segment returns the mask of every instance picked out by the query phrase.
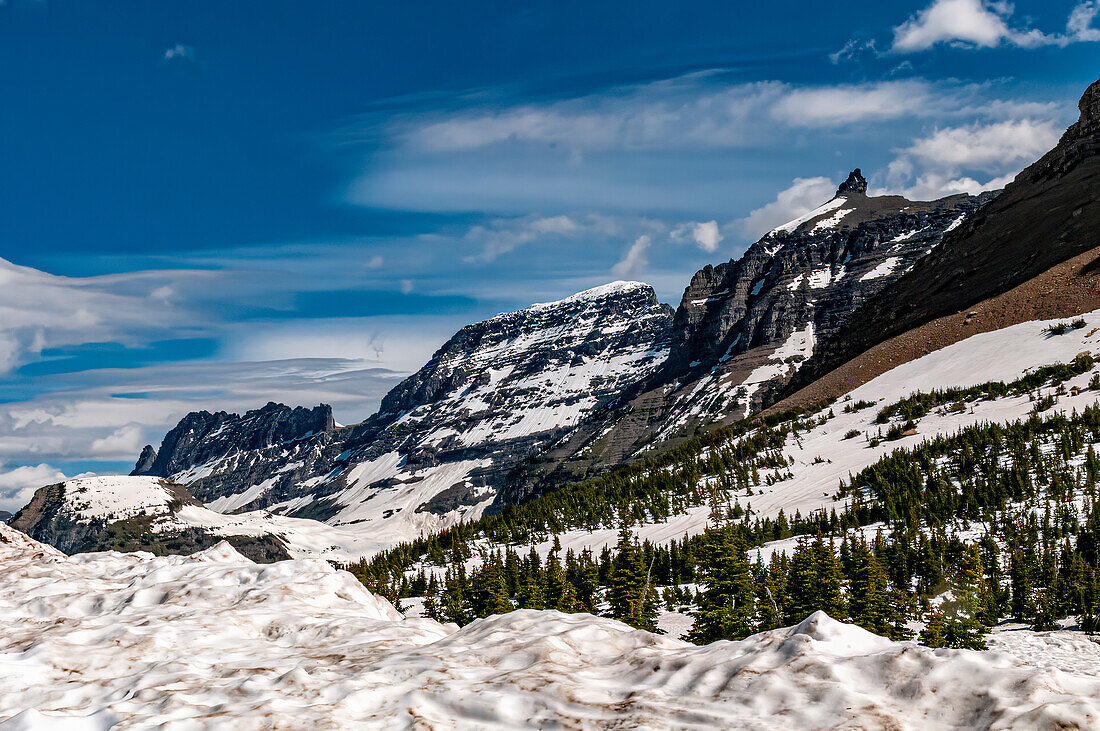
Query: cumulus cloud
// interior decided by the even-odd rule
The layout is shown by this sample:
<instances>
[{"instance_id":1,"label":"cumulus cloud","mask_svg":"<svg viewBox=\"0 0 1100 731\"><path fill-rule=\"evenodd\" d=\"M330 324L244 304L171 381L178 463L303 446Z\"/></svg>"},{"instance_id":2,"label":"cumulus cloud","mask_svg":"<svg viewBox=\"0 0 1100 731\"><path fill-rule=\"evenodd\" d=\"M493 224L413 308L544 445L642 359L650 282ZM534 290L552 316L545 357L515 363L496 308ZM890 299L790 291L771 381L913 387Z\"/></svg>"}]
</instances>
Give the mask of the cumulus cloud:
<instances>
[{"instance_id":1,"label":"cumulus cloud","mask_svg":"<svg viewBox=\"0 0 1100 731\"><path fill-rule=\"evenodd\" d=\"M716 220L702 222L689 222L680 224L674 227L671 232L671 239L678 243L695 243L700 249L709 253L715 252L723 238Z\"/></svg>"},{"instance_id":2,"label":"cumulus cloud","mask_svg":"<svg viewBox=\"0 0 1100 731\"><path fill-rule=\"evenodd\" d=\"M1045 33L1039 30L1015 26L1012 22L1012 5L1007 2L989 2L985 0L934 0L931 4L895 28L891 51L898 53L909 53L927 50L937 44L943 43L972 48L988 48L1005 45L1027 48L1049 45L1065 45L1076 42L1100 40L1100 32L1092 28L1092 22L1099 9L1096 0L1089 0L1074 7L1069 16L1065 33Z\"/></svg>"},{"instance_id":3,"label":"cumulus cloud","mask_svg":"<svg viewBox=\"0 0 1100 731\"><path fill-rule=\"evenodd\" d=\"M1073 9L1067 22L1067 35L1074 40L1085 42L1093 42L1100 41L1100 29L1094 28L1093 23L1100 8L1100 2L1094 0L1080 4Z\"/></svg>"},{"instance_id":4,"label":"cumulus cloud","mask_svg":"<svg viewBox=\"0 0 1100 731\"><path fill-rule=\"evenodd\" d=\"M824 177L795 178L790 186L777 194L776 199L762 207L754 210L746 217L737 222L743 231L754 238L758 238L769 231L812 210L833 197L837 186L836 182Z\"/></svg>"},{"instance_id":5,"label":"cumulus cloud","mask_svg":"<svg viewBox=\"0 0 1100 731\"><path fill-rule=\"evenodd\" d=\"M145 433L141 426L134 424L130 424L117 429L109 435L93 440L90 449L91 454L104 459L129 459L139 452L146 442Z\"/></svg>"},{"instance_id":6,"label":"cumulus cloud","mask_svg":"<svg viewBox=\"0 0 1100 731\"><path fill-rule=\"evenodd\" d=\"M0 509L13 513L26 504L38 488L65 480L67 476L59 470L45 463L34 465L25 465L6 470L4 461L0 459Z\"/></svg>"},{"instance_id":7,"label":"cumulus cloud","mask_svg":"<svg viewBox=\"0 0 1100 731\"><path fill-rule=\"evenodd\" d=\"M889 166L887 175L888 187L912 199L925 200L963 192L974 194L1003 187L1024 167L1042 155L1058 141L1060 130L1049 120L1021 119L938 129L928 136L915 140L909 147L902 149ZM983 182L977 176L985 177Z\"/></svg>"},{"instance_id":8,"label":"cumulus cloud","mask_svg":"<svg viewBox=\"0 0 1100 731\"><path fill-rule=\"evenodd\" d=\"M647 251L652 243L649 235L640 235L626 252L621 260L612 267L612 273L621 279L637 279L643 270L648 266Z\"/></svg>"}]
</instances>

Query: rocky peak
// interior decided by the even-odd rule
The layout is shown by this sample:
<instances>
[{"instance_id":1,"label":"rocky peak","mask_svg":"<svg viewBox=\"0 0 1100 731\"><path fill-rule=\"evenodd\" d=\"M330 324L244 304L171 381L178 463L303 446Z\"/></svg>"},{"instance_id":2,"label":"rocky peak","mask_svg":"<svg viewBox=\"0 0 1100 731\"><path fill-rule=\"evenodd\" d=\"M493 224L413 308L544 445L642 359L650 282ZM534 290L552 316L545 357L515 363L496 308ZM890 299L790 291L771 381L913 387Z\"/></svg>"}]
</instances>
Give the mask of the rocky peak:
<instances>
[{"instance_id":1,"label":"rocky peak","mask_svg":"<svg viewBox=\"0 0 1100 731\"><path fill-rule=\"evenodd\" d=\"M838 196L866 195L867 189L867 182L861 173L860 168L856 168L850 173L848 177L838 188L836 194Z\"/></svg>"},{"instance_id":2,"label":"rocky peak","mask_svg":"<svg viewBox=\"0 0 1100 731\"><path fill-rule=\"evenodd\" d=\"M643 345L658 347L667 340L667 333L672 317L672 308L659 303L652 286L637 282L615 282L581 292L556 302L540 303L463 327L435 353L427 365L396 387L382 400L382 414L404 412L448 397L481 379L491 378L491 369L509 370L505 382L531 378L554 365L606 357Z\"/></svg>"},{"instance_id":3,"label":"rocky peak","mask_svg":"<svg viewBox=\"0 0 1100 731\"><path fill-rule=\"evenodd\" d=\"M594 410L618 397L626 388L648 376L667 358L673 309L659 302L652 287L636 282L614 282L553 302L537 304L463 327L418 371L388 393L379 412L359 424L317 435L316 430L331 422L331 411L320 414L273 404L244 415L199 412L189 415L167 435L147 474L169 476L217 511L232 512L264 508L342 525L354 524L383 540L408 540L429 527L476 516L494 501L514 470L574 431Z\"/></svg>"},{"instance_id":4,"label":"rocky peak","mask_svg":"<svg viewBox=\"0 0 1100 731\"><path fill-rule=\"evenodd\" d=\"M134 469L131 474L134 475L142 475L149 474L154 468L157 455L156 449L151 445L147 444L143 448L137 461Z\"/></svg>"},{"instance_id":5,"label":"rocky peak","mask_svg":"<svg viewBox=\"0 0 1100 731\"><path fill-rule=\"evenodd\" d=\"M223 412L211 413L207 411L191 412L182 419L177 426L166 434L158 451L148 445L144 448L131 475L150 475L163 477L186 470L215 456L224 456L237 451L252 450L333 431L335 424L330 406L323 404L313 408L295 407L270 402L263 407L240 415Z\"/></svg>"}]
</instances>

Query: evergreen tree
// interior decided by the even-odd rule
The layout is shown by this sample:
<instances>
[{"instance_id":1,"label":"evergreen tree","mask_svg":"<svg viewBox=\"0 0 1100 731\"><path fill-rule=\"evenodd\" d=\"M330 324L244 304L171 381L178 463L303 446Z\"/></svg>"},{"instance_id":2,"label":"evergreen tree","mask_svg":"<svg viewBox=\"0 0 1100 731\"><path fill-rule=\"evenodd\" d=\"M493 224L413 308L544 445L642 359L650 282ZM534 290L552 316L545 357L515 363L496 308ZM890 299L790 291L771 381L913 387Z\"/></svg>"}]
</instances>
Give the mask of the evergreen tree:
<instances>
[{"instance_id":1,"label":"evergreen tree","mask_svg":"<svg viewBox=\"0 0 1100 731\"><path fill-rule=\"evenodd\" d=\"M652 631L656 629L655 620L657 611L655 591L648 584L648 574L643 555L637 545L629 528L624 525L620 530L609 577L609 599L611 616L635 627Z\"/></svg>"},{"instance_id":2,"label":"evergreen tree","mask_svg":"<svg viewBox=\"0 0 1100 731\"><path fill-rule=\"evenodd\" d=\"M701 554L702 580L706 587L702 593L699 610L694 613L695 622L689 637L692 641L704 644L720 639L741 639L755 631L756 609L755 583L742 540L731 528L709 529L705 534Z\"/></svg>"}]
</instances>

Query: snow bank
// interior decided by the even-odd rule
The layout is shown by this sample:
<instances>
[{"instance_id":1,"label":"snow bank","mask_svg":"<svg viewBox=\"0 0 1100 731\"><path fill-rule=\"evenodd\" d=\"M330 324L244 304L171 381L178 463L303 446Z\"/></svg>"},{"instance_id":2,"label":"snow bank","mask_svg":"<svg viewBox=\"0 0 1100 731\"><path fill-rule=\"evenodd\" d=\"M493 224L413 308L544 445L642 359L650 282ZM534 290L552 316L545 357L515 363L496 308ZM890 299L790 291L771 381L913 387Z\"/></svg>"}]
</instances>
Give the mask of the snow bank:
<instances>
[{"instance_id":1,"label":"snow bank","mask_svg":"<svg viewBox=\"0 0 1100 731\"><path fill-rule=\"evenodd\" d=\"M142 728L166 723L185 728L576 728L923 728L991 725L999 728L1094 727L1100 720L1100 680L1028 666L1013 655L927 649L887 640L817 613L795 627L763 633L745 640L698 647L588 615L522 610L481 620L461 629L399 615L388 603L368 593L349 575L318 561L289 561L263 566L252 564L224 544L192 558L110 553L62 557L0 525L4 564L0 582L0 719L8 728Z\"/></svg>"}]
</instances>

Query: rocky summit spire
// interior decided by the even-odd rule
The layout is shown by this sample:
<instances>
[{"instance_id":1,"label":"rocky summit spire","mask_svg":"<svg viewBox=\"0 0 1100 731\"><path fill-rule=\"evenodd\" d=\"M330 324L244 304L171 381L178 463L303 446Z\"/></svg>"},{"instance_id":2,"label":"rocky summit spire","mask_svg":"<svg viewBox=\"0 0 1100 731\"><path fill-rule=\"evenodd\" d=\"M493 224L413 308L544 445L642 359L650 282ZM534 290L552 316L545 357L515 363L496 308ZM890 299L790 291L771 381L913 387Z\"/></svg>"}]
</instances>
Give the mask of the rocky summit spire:
<instances>
[{"instance_id":1,"label":"rocky summit spire","mask_svg":"<svg viewBox=\"0 0 1100 731\"><path fill-rule=\"evenodd\" d=\"M838 196L865 195L867 190L867 182L861 173L861 169L857 168L851 172L846 180L838 187L836 195Z\"/></svg>"}]
</instances>

